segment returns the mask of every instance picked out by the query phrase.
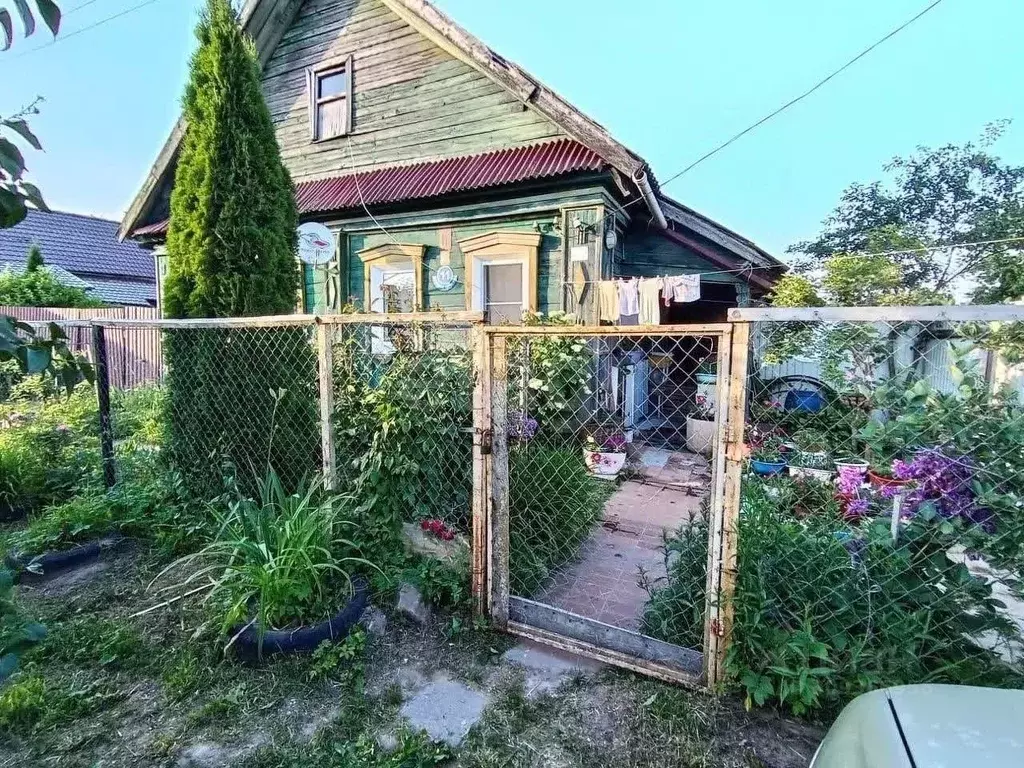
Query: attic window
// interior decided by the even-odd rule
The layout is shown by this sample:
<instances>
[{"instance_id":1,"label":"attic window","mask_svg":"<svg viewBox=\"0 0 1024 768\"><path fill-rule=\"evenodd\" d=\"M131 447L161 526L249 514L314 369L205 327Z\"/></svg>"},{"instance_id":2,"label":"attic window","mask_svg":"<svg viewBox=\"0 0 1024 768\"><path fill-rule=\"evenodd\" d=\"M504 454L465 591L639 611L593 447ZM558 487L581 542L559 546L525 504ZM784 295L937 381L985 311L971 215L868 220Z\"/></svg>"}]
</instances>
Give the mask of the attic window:
<instances>
[{"instance_id":1,"label":"attic window","mask_svg":"<svg viewBox=\"0 0 1024 768\"><path fill-rule=\"evenodd\" d=\"M312 141L321 141L348 135L351 129L352 117L352 59L350 55L344 62L316 70L311 69L308 73L309 108Z\"/></svg>"}]
</instances>

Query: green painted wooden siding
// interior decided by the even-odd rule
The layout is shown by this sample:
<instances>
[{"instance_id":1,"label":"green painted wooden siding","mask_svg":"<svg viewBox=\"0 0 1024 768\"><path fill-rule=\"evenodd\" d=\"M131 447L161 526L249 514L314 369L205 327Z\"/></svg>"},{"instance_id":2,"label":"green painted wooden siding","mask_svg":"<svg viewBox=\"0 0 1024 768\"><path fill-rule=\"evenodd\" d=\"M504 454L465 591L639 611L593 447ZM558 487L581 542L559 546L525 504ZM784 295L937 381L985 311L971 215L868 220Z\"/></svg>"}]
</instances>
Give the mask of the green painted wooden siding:
<instances>
[{"instance_id":1,"label":"green painted wooden siding","mask_svg":"<svg viewBox=\"0 0 1024 768\"><path fill-rule=\"evenodd\" d=\"M377 0L307 0L263 70L264 91L275 123L284 161L296 182L423 160L474 154L494 149L527 145L565 135L562 131L490 79L435 45ZM307 94L307 70L340 60L353 55L353 128L350 136L316 143L312 142Z\"/></svg>"},{"instance_id":2,"label":"green painted wooden siding","mask_svg":"<svg viewBox=\"0 0 1024 768\"><path fill-rule=\"evenodd\" d=\"M721 267L707 260L690 250L654 233L629 232L624 240L621 261L616 266L616 276L663 276L717 272L721 271ZM735 274L715 274L702 278L703 281L744 285L744 281Z\"/></svg>"}]
</instances>

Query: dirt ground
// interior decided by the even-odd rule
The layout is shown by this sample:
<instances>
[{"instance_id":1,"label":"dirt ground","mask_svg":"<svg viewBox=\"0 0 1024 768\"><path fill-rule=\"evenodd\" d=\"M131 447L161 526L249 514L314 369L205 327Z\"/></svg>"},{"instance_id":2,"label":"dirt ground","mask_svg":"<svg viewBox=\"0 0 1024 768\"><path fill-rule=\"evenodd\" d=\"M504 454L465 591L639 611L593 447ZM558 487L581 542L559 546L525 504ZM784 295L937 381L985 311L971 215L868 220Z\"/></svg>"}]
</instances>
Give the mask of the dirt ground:
<instances>
[{"instance_id":1,"label":"dirt ground","mask_svg":"<svg viewBox=\"0 0 1024 768\"><path fill-rule=\"evenodd\" d=\"M0 728L0 766L195 766L394 766L533 767L760 766L791 768L806 766L822 734L821 729L768 712L746 713L733 699L717 698L602 667L564 675L542 686L505 654L517 640L437 615L422 627L387 609L373 611L364 651L351 659L327 657L291 658L253 667L222 659L215 628L203 624L197 607L178 603L137 615L158 602L147 588L159 569L154 559L131 543L105 559L43 582L18 588L26 611L48 625L49 635L8 685L37 698L19 710L32 716ZM413 697L438 680L475 692L487 703L459 747L443 747L411 732L401 713Z\"/></svg>"}]
</instances>

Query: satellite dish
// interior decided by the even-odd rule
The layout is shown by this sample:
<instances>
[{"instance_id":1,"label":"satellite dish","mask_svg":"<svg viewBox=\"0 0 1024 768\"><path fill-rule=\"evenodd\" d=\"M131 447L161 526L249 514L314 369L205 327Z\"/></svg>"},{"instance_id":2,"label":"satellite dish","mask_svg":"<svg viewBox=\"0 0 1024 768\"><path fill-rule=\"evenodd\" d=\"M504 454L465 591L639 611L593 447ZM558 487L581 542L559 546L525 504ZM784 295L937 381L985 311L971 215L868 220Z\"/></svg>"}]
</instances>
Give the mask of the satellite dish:
<instances>
[{"instance_id":1,"label":"satellite dish","mask_svg":"<svg viewBox=\"0 0 1024 768\"><path fill-rule=\"evenodd\" d=\"M298 258L304 263L316 266L322 266L328 264L335 256L335 238L333 234L325 225L318 223L304 223L298 229Z\"/></svg>"}]
</instances>

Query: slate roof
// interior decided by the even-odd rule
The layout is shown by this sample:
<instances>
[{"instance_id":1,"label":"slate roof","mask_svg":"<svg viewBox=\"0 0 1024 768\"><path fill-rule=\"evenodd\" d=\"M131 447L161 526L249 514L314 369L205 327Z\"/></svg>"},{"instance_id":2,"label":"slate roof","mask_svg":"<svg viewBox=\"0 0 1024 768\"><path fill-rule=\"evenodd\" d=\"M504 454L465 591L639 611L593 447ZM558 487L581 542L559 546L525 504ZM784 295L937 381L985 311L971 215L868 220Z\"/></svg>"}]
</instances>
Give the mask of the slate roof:
<instances>
[{"instance_id":1,"label":"slate roof","mask_svg":"<svg viewBox=\"0 0 1024 768\"><path fill-rule=\"evenodd\" d=\"M59 279L62 273L69 273L88 285L91 294L108 303L146 305L155 302L155 267L153 254L132 241L119 241L117 237L118 223L100 218L64 212L47 213L30 210L25 220L13 228L0 230L0 263L15 269L25 264L30 246L35 244L40 247L45 261Z\"/></svg>"}]
</instances>

